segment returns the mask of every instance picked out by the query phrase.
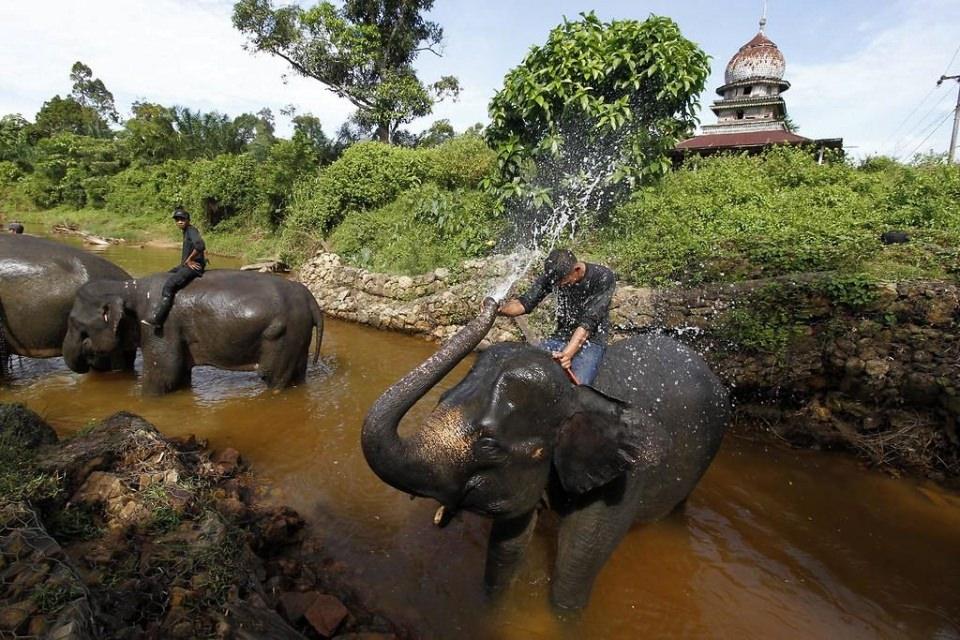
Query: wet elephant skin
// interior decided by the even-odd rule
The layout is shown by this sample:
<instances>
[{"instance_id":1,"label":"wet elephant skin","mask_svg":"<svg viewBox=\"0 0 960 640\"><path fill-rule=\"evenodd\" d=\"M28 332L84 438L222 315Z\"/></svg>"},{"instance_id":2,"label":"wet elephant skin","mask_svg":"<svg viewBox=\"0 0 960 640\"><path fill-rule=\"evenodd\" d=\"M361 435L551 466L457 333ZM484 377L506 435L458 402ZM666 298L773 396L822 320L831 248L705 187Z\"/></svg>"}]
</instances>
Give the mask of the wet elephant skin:
<instances>
[{"instance_id":1,"label":"wet elephant skin","mask_svg":"<svg viewBox=\"0 0 960 640\"><path fill-rule=\"evenodd\" d=\"M489 300L484 312L424 363L391 387L373 404L361 432L364 455L374 472L387 483L412 495L434 497L448 513L462 509L493 518L487 553L485 584L495 593L508 587L534 529L538 505L545 494L561 519L550 601L561 609L580 609L587 604L594 580L632 524L660 519L687 498L715 456L727 427L730 411L727 391L698 354L666 336L642 334L609 347L594 387L572 386L550 355L529 345L512 343L497 344L481 354L466 377L442 397L437 407L417 432L402 438L396 429L403 414L485 336L495 318L496 304ZM442 510L437 522L446 521Z\"/></svg>"},{"instance_id":2,"label":"wet elephant skin","mask_svg":"<svg viewBox=\"0 0 960 640\"><path fill-rule=\"evenodd\" d=\"M68 318L77 290L87 282L96 280L123 281L132 278L127 272L110 262L89 252L46 239L25 235L2 234L0 238L0 321L4 339L13 354L38 358L47 358L61 355L61 347L67 331ZM124 333L116 343L120 348L120 353L103 353L107 358L93 364L98 368L107 368L118 363L131 368L136 347L133 338Z\"/></svg>"},{"instance_id":3,"label":"wet elephant skin","mask_svg":"<svg viewBox=\"0 0 960 640\"><path fill-rule=\"evenodd\" d=\"M65 362L74 371L85 372L89 359L113 348L117 327L125 321L140 327L140 341L143 357L143 393L150 395L162 394L189 384L192 366L207 365L232 370L255 370L270 388L282 388L302 381L306 371L312 334L316 328L318 357L323 327L322 311L304 285L272 275L232 270L212 270L177 292L171 312L161 330L154 330L138 322L152 312L154 302L158 300L167 275L163 273L121 283L94 282L80 289L70 315L70 327L63 346Z\"/></svg>"}]
</instances>

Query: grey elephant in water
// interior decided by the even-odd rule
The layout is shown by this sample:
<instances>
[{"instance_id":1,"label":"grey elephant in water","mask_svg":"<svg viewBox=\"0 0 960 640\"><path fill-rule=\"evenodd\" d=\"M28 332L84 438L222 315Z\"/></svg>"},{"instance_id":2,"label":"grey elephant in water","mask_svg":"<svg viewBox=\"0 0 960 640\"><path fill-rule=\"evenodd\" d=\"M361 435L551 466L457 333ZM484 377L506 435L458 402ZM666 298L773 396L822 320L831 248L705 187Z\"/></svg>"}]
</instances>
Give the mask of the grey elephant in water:
<instances>
[{"instance_id":1,"label":"grey elephant in water","mask_svg":"<svg viewBox=\"0 0 960 640\"><path fill-rule=\"evenodd\" d=\"M397 434L398 423L411 406L481 342L496 318L497 303L487 298L483 312L427 360L383 393L366 416L362 431L362 450L371 468L383 481L409 494L434 498L442 504L434 521L442 525L459 509L493 518L486 562L485 583L492 593L507 587L534 529L538 507L543 499L562 516L550 600L561 609L578 609L586 606L597 573L633 524L661 519L688 497L718 451L729 420L728 392L697 353L667 337L653 334L638 336L610 345L593 386L573 386L548 353L526 344L502 343L483 352L463 380L444 394L424 425L406 438Z\"/></svg>"},{"instance_id":2,"label":"grey elephant in water","mask_svg":"<svg viewBox=\"0 0 960 640\"><path fill-rule=\"evenodd\" d=\"M121 282L131 278L127 272L107 260L80 249L46 239L23 235L0 234L0 367L4 366L10 354L39 358L60 357L70 312L76 293L83 285L92 280ZM118 336L111 349L105 350L89 364L95 369L132 368L136 350L136 329L126 325L118 328Z\"/></svg>"},{"instance_id":3,"label":"grey elephant in water","mask_svg":"<svg viewBox=\"0 0 960 640\"><path fill-rule=\"evenodd\" d=\"M118 337L117 329L127 322L140 327L143 368L142 391L149 395L159 395L189 384L192 366L208 365L231 370L255 370L270 388L282 388L302 381L306 372L312 335L316 328L316 348L314 363L318 359L323 330L323 314L315 299L304 285L272 275L232 270L212 270L177 293L173 308L161 331L153 331L138 323L152 312L154 302L160 297L166 273L124 282L92 282L78 290L69 319L69 328L63 343L64 359L73 371L85 373L91 361L114 348Z\"/></svg>"}]
</instances>

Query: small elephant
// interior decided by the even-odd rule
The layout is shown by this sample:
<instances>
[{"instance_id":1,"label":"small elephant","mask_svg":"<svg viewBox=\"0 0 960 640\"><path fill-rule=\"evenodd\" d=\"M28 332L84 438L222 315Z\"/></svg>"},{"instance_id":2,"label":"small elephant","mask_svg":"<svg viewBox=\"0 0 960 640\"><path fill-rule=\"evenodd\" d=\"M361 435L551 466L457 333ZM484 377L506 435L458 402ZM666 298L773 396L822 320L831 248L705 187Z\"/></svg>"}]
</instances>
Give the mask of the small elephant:
<instances>
[{"instance_id":1,"label":"small elephant","mask_svg":"<svg viewBox=\"0 0 960 640\"><path fill-rule=\"evenodd\" d=\"M114 348L120 329L126 325L140 327L140 341L143 357L143 394L160 395L189 384L191 368L197 365L209 365L230 370L255 370L270 388L282 388L301 381L305 376L312 333L316 327L317 341L314 362L318 359L323 330L323 315L315 299L304 285L272 275L232 270L212 270L177 293L173 308L162 329L157 332L138 323L152 311L151 303L159 299L167 274L158 274L124 282L91 282L80 289L70 313L69 328L63 343L64 360L73 371L85 373L91 359Z\"/></svg>"},{"instance_id":2,"label":"small elephant","mask_svg":"<svg viewBox=\"0 0 960 640\"><path fill-rule=\"evenodd\" d=\"M12 354L36 358L49 358L61 355L62 344L67 331L68 318L77 290L91 280L125 281L132 278L127 272L107 260L82 250L57 242L32 236L0 234L0 370L6 363L6 357ZM122 333L114 342L114 349L105 351L90 364L97 369L132 368L136 351L136 334Z\"/></svg>"},{"instance_id":3,"label":"small elephant","mask_svg":"<svg viewBox=\"0 0 960 640\"><path fill-rule=\"evenodd\" d=\"M384 392L366 415L361 437L363 452L370 467L385 482L412 495L432 497L442 504L434 521L442 525L456 510L467 510L492 518L485 572L486 588L496 594L508 585L534 529L537 509L543 498L561 517L551 596L555 607L574 610L586 606L597 573L633 524L661 519L688 497L718 451L729 420L728 391L696 352L665 336L647 333L610 345L593 386L574 386L547 352L522 343L500 343L483 352L464 379L444 394L422 428L401 438L397 424L410 407L483 340L496 318L497 303L487 298L481 314L440 348L438 352Z\"/></svg>"}]
</instances>

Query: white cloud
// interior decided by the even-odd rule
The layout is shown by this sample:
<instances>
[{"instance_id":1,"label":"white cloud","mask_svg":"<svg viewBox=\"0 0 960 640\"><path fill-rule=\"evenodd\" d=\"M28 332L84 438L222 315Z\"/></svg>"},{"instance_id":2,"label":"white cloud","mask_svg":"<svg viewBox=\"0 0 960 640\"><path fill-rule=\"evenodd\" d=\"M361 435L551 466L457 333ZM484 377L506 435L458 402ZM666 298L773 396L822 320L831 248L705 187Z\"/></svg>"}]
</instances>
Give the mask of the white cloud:
<instances>
[{"instance_id":1,"label":"white cloud","mask_svg":"<svg viewBox=\"0 0 960 640\"><path fill-rule=\"evenodd\" d=\"M800 133L808 137L842 137L851 154L858 157L880 153L889 155L895 152L904 160L915 150L944 152L949 142L950 130L949 116L957 96L956 82L945 83L940 89L934 86L960 42L960 6L954 2L913 2L900 4L900 22L882 27L875 22L865 23L863 27L869 34L867 45L836 61L813 64L791 64L790 52L784 52L788 62L787 77L793 87L784 95L790 114L800 126ZM951 68L951 74L960 73L960 55ZM921 145L922 140L941 121L941 126ZM910 115L925 96L925 102Z\"/></svg>"},{"instance_id":2,"label":"white cloud","mask_svg":"<svg viewBox=\"0 0 960 640\"><path fill-rule=\"evenodd\" d=\"M77 59L86 63L114 94L120 111L128 111L132 101L141 100L220 111L234 115L268 106L277 114L280 107L291 103L320 117L329 134L354 110L349 103L335 96L316 81L293 75L284 61L265 55L252 55L242 49L243 38L230 24L231 2L175 0L43 0L39 2L6 3L0 33L0 113L19 112L31 119L44 101L56 94L65 95L70 92L69 69ZM282 81L283 74L290 74L287 84Z\"/></svg>"}]
</instances>

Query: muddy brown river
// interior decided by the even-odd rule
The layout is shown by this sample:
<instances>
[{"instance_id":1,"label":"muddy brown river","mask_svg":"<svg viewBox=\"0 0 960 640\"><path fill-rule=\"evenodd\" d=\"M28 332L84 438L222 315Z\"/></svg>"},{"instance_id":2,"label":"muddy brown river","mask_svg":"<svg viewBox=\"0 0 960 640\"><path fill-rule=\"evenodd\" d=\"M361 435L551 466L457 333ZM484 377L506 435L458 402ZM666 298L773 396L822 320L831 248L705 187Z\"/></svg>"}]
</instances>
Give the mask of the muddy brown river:
<instances>
[{"instance_id":1,"label":"muddy brown river","mask_svg":"<svg viewBox=\"0 0 960 640\"><path fill-rule=\"evenodd\" d=\"M601 573L588 608L581 615L558 620L547 605L555 523L543 518L517 582L498 606L486 605L481 586L488 523L466 514L441 531L431 523L436 504L426 499L411 500L380 482L366 466L358 442L364 413L381 391L435 350L435 343L328 319L320 364L311 367L304 385L277 394L267 391L253 373L234 373L205 368L194 370L193 387L162 398L140 398L137 374L72 374L59 359L14 361L14 379L0 388L0 401L24 401L66 436L120 409L140 413L168 435L198 434L215 448L234 447L275 490L278 498L322 526L324 547L379 606L429 638L846 638L903 638L960 639L960 496L926 483L893 478L864 468L846 456L786 449L730 435L684 510L657 524L633 528ZM135 275L163 270L177 261L178 251L118 246L101 252ZM443 391L463 375L469 363L464 363L410 412L406 424L425 416ZM232 259L213 257L213 269L238 266Z\"/></svg>"}]
</instances>

